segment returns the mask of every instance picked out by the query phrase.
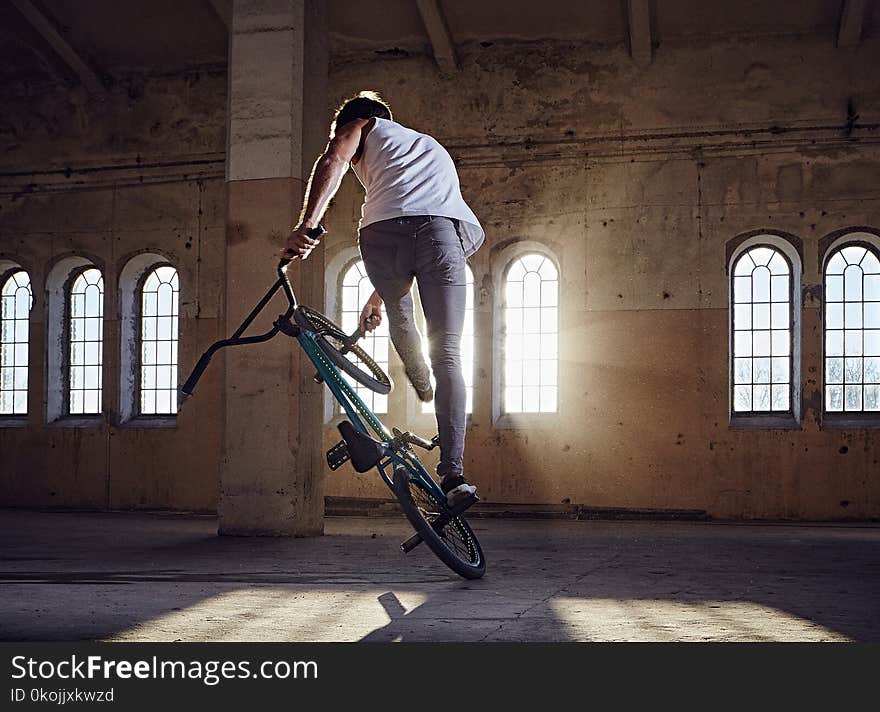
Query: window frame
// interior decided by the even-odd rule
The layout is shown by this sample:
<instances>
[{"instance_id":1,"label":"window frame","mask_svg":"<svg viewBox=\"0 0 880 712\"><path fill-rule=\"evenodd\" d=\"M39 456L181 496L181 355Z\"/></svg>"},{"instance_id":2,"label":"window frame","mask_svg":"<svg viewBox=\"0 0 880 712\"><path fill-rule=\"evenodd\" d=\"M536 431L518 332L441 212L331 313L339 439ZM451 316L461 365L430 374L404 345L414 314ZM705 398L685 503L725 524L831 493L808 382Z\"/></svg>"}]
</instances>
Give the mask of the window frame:
<instances>
[{"instance_id":1,"label":"window frame","mask_svg":"<svg viewBox=\"0 0 880 712\"><path fill-rule=\"evenodd\" d=\"M821 400L819 419L820 429L880 429L880 411L827 411L826 406L826 302L827 266L833 256L845 248L851 246L863 247L871 251L880 261L880 237L863 229L854 229L837 233L835 239L828 244L821 256L820 267L821 271L820 338L820 363L819 367L820 375L819 379Z\"/></svg>"},{"instance_id":2,"label":"window frame","mask_svg":"<svg viewBox=\"0 0 880 712\"><path fill-rule=\"evenodd\" d=\"M343 284L346 273L355 264L363 261L358 246L347 246L327 260L325 270L325 314L335 323L341 322ZM403 367L394 348L389 335L389 362L387 372L395 386L388 395L388 408L386 413L377 414L383 422L394 417L408 415L406 408L406 396L402 384L409 385L405 378ZM340 405L328 388L324 388L324 404L323 421L325 425L337 425L348 417L340 410Z\"/></svg>"},{"instance_id":3,"label":"window frame","mask_svg":"<svg viewBox=\"0 0 880 712\"><path fill-rule=\"evenodd\" d=\"M101 421L105 416L104 398L106 393L104 368L105 322L106 281L104 270L94 264L88 264L74 268L69 274L64 284L64 297L62 335L62 406L60 419L70 422L82 421L86 423ZM77 279L92 268L100 273L102 282L101 299L101 349L102 353L100 369L101 373L101 382L99 403L100 411L96 413L70 413L71 382L72 378L71 372L70 353L71 349L72 289Z\"/></svg>"},{"instance_id":4,"label":"window frame","mask_svg":"<svg viewBox=\"0 0 880 712\"><path fill-rule=\"evenodd\" d=\"M566 399L562 383L563 379L562 358L563 349L562 336L565 319L562 259L551 246L532 240L522 239L509 244L494 258L492 268L493 281L492 390L492 427L496 429L546 429L558 427L566 408ZM555 412L507 413L503 411L504 370L505 366L504 349L506 333L505 319L506 297L506 278L514 262L526 254L540 254L551 260L557 272L557 408Z\"/></svg>"},{"instance_id":5,"label":"window frame","mask_svg":"<svg viewBox=\"0 0 880 712\"><path fill-rule=\"evenodd\" d=\"M134 339L134 360L135 370L132 409L132 414L128 420L141 426L151 424L161 427L175 425L180 409L180 396L178 391L177 411L173 413L151 413L145 414L141 412L143 353L143 289L149 276L160 267L170 267L175 270L178 281L178 327L176 337L178 349L177 378L178 382L175 386L175 390L179 390L180 372L180 303L181 283L180 270L170 261L165 260L152 263L141 271L135 284L133 311L135 328Z\"/></svg>"},{"instance_id":6,"label":"window frame","mask_svg":"<svg viewBox=\"0 0 880 712\"><path fill-rule=\"evenodd\" d=\"M25 413L0 414L0 427L21 427L26 426L33 412L31 393L33 370L33 361L31 351L32 335L31 318L36 301L31 271L16 261L3 259L0 263L0 295L7 282L16 274L23 271L29 279L31 303L28 312L28 334L27 349L28 353L27 372L27 385L26 394L27 406Z\"/></svg>"},{"instance_id":7,"label":"window frame","mask_svg":"<svg viewBox=\"0 0 880 712\"><path fill-rule=\"evenodd\" d=\"M802 428L801 340L802 336L801 282L803 270L799 244L783 233L760 230L742 237L728 256L726 268L728 298L727 319L728 341L728 429L774 429L797 430ZM780 254L789 267L789 319L790 407L788 411L734 411L735 372L734 367L734 266L747 252L760 247L766 247Z\"/></svg>"}]
</instances>

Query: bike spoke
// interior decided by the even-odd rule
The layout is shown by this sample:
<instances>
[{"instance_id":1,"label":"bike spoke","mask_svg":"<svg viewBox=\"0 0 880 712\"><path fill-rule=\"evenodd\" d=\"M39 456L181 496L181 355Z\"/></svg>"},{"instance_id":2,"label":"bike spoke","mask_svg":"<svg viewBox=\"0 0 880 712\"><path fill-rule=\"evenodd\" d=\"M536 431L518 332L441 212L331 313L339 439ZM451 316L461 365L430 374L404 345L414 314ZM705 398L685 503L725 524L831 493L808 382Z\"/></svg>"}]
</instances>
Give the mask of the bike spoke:
<instances>
[{"instance_id":1,"label":"bike spoke","mask_svg":"<svg viewBox=\"0 0 880 712\"><path fill-rule=\"evenodd\" d=\"M473 544L470 537L456 519L445 524L438 534L447 547L461 560L469 564L476 564L478 559L476 548ZM409 482L409 491L414 503L426 521L431 525L442 513L440 507L434 496L414 481Z\"/></svg>"}]
</instances>

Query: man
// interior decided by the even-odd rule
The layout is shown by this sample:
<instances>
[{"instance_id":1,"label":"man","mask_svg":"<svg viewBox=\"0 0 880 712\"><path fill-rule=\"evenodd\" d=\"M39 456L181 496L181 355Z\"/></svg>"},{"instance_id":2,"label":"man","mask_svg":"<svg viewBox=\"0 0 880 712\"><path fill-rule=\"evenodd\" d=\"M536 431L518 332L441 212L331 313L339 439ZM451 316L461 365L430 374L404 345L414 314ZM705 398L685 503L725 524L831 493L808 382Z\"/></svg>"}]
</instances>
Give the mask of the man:
<instances>
[{"instance_id":1,"label":"man","mask_svg":"<svg viewBox=\"0 0 880 712\"><path fill-rule=\"evenodd\" d=\"M460 345L464 321L466 297L465 259L482 245L484 233L475 215L462 199L457 171L449 154L435 139L394 122L389 106L372 92L363 92L340 106L331 128L331 139L323 155L316 162L307 189L299 225L292 230L282 257L304 259L318 244L307 232L316 226L350 165L366 191L359 231L359 246L365 267L375 291L363 309L359 322L367 330L375 329L381 319L381 305L385 304L391 339L404 365L407 376L422 401L430 401L434 396L413 313L412 284L416 280L426 319L431 365L436 382L435 406L441 455L437 471L450 506L475 494L477 488L465 481L462 464L465 435L465 386L461 368Z\"/></svg>"}]
</instances>

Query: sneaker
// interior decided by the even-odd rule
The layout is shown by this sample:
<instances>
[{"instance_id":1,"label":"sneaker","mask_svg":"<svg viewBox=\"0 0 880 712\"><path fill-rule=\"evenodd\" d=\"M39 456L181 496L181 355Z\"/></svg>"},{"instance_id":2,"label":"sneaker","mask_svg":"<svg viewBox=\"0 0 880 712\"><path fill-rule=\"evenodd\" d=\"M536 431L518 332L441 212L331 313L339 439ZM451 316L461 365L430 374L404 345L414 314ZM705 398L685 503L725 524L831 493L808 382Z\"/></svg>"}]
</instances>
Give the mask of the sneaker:
<instances>
[{"instance_id":1,"label":"sneaker","mask_svg":"<svg viewBox=\"0 0 880 712\"><path fill-rule=\"evenodd\" d=\"M453 507L465 499L471 497L476 497L476 486L466 482L462 474L451 474L443 476L440 486L447 498L447 506Z\"/></svg>"},{"instance_id":2,"label":"sneaker","mask_svg":"<svg viewBox=\"0 0 880 712\"><path fill-rule=\"evenodd\" d=\"M420 401L425 402L429 402L433 400L434 396L433 386L431 385L430 376L426 365L419 373L415 373L412 369L406 369L405 373L408 379L415 390Z\"/></svg>"}]
</instances>

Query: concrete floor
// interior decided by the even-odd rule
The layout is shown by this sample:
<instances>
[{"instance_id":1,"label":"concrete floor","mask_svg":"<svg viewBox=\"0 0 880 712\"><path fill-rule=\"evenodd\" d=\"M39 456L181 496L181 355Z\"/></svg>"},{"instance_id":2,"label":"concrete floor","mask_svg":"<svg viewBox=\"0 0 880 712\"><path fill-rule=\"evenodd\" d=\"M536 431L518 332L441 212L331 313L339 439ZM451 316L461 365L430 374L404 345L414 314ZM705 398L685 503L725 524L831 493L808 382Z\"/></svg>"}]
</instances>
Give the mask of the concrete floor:
<instances>
[{"instance_id":1,"label":"concrete floor","mask_svg":"<svg viewBox=\"0 0 880 712\"><path fill-rule=\"evenodd\" d=\"M424 547L405 557L396 546L409 533L403 519L327 518L325 537L313 539L218 538L215 518L183 515L54 513L0 510L0 640L248 641L817 641L880 640L880 527L868 525L751 525L708 523L478 520L475 525L490 563L484 579L468 583L451 574Z\"/></svg>"}]
</instances>

